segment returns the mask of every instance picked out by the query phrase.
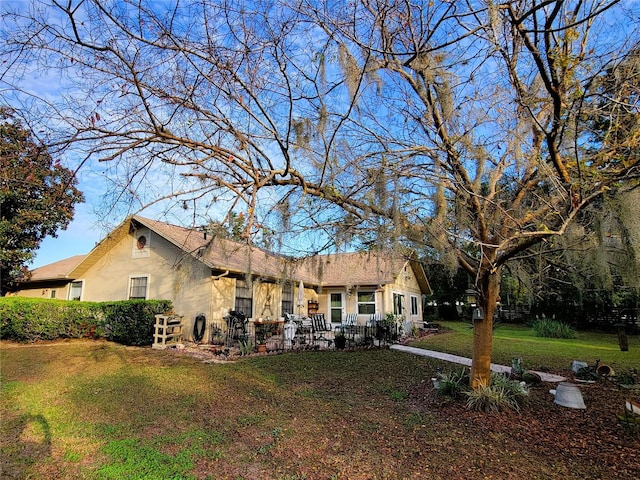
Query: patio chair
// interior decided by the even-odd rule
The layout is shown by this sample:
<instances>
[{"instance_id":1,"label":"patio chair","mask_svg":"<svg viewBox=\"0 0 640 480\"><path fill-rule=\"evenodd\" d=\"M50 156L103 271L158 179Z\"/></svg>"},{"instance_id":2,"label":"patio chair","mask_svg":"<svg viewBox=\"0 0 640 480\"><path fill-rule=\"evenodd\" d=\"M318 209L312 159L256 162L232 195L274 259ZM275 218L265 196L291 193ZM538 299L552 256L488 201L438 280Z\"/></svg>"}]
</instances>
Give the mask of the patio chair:
<instances>
[{"instance_id":1,"label":"patio chair","mask_svg":"<svg viewBox=\"0 0 640 480\"><path fill-rule=\"evenodd\" d=\"M223 318L227 324L227 339L226 343L228 347L233 341L246 340L248 334L247 329L248 321L245 314L243 312L235 311L230 311L228 315Z\"/></svg>"},{"instance_id":2,"label":"patio chair","mask_svg":"<svg viewBox=\"0 0 640 480\"><path fill-rule=\"evenodd\" d=\"M349 336L351 339L353 341L357 332L357 321L358 313L348 313L344 318L340 324L336 326L336 331L341 333L346 336Z\"/></svg>"},{"instance_id":3,"label":"patio chair","mask_svg":"<svg viewBox=\"0 0 640 480\"><path fill-rule=\"evenodd\" d=\"M357 324L357 320L358 314L356 313L350 313L345 315L345 317L341 324L340 324L338 328L350 330L349 329L356 326Z\"/></svg>"},{"instance_id":4,"label":"patio chair","mask_svg":"<svg viewBox=\"0 0 640 480\"><path fill-rule=\"evenodd\" d=\"M317 314L313 314L311 317L312 327L312 337L314 342L319 341L327 341L327 346L331 346L334 340L327 338L326 335L331 332L331 327L327 325L324 313Z\"/></svg>"},{"instance_id":5,"label":"patio chair","mask_svg":"<svg viewBox=\"0 0 640 480\"><path fill-rule=\"evenodd\" d=\"M370 318L367 323L367 326L372 327L376 327L383 319L382 314L378 313L370 314Z\"/></svg>"}]
</instances>

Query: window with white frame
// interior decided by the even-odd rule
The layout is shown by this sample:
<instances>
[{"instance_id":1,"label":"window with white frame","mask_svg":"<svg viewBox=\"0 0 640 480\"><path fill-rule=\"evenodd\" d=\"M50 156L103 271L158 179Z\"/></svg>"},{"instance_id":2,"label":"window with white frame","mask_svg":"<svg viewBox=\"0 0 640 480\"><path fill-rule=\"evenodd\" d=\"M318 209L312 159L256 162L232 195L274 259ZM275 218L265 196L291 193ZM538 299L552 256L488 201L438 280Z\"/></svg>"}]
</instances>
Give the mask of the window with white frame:
<instances>
[{"instance_id":1,"label":"window with white frame","mask_svg":"<svg viewBox=\"0 0 640 480\"><path fill-rule=\"evenodd\" d=\"M81 300L82 293L83 281L79 280L80 281L75 281L71 282L69 290L69 300Z\"/></svg>"},{"instance_id":2,"label":"window with white frame","mask_svg":"<svg viewBox=\"0 0 640 480\"><path fill-rule=\"evenodd\" d=\"M149 280L148 276L137 276L133 277L130 277L129 286L129 295L128 297L130 300L135 299L147 299L148 293L148 286Z\"/></svg>"},{"instance_id":3,"label":"window with white frame","mask_svg":"<svg viewBox=\"0 0 640 480\"><path fill-rule=\"evenodd\" d=\"M358 291L357 298L358 314L363 315L370 315L376 313L375 304L375 291Z\"/></svg>"},{"instance_id":4,"label":"window with white frame","mask_svg":"<svg viewBox=\"0 0 640 480\"><path fill-rule=\"evenodd\" d=\"M291 282L287 282L282 285L282 293L281 310L283 315L286 313L293 314L293 290Z\"/></svg>"},{"instance_id":5,"label":"window with white frame","mask_svg":"<svg viewBox=\"0 0 640 480\"><path fill-rule=\"evenodd\" d=\"M411 307L411 315L416 317L419 313L418 304L418 297L413 295L410 297Z\"/></svg>"}]
</instances>

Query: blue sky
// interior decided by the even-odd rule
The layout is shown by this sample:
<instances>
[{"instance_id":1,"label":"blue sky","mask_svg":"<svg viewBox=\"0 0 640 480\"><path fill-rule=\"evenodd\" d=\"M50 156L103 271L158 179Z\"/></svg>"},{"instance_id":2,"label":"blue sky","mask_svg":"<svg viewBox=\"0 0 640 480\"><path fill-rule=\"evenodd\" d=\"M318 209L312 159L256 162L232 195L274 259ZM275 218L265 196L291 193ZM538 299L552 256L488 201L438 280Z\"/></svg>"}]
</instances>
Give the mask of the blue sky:
<instances>
[{"instance_id":1,"label":"blue sky","mask_svg":"<svg viewBox=\"0 0 640 480\"><path fill-rule=\"evenodd\" d=\"M87 254L108 232L101 227L96 222L97 218L91 211L92 207L86 203L77 206L74 220L70 224L67 230L60 230L57 238L49 237L45 238L41 244L32 263L28 267L32 269L79 254Z\"/></svg>"},{"instance_id":2,"label":"blue sky","mask_svg":"<svg viewBox=\"0 0 640 480\"><path fill-rule=\"evenodd\" d=\"M79 175L79 188L85 195L86 203L76 206L75 218L66 230L60 231L58 237L45 239L36 253L34 261L28 266L34 268L75 255L88 253L110 230L103 225L108 224L112 227L122 221L128 212L126 207L110 213L106 218L104 213L96 213L104 202L104 195L112 191L113 186L107 181L111 173L107 165L96 162L88 162ZM20 85L24 92L35 92L35 95L47 99L55 99L60 91L67 86L68 77L56 76L55 72L44 73L40 70L28 70ZM158 206L141 213L147 217L160 219L175 223L191 224L191 220L179 211L172 216L165 216L162 206ZM145 185L153 193L161 192L167 180L160 181L160 171L157 177L153 176ZM13 0L4 0L4 5L25 6L30 3ZM72 168L79 162L78 157L64 159L63 163ZM600 27L610 29L609 20ZM204 213L215 215L216 211L209 212L206 208ZM635 2L628 0L624 2L630 5ZM184 218L185 222L180 222L180 215ZM138 204L134 208L143 207ZM67 89L67 95L72 91ZM180 185L174 187L179 190ZM623 24L620 29L626 28Z\"/></svg>"}]
</instances>

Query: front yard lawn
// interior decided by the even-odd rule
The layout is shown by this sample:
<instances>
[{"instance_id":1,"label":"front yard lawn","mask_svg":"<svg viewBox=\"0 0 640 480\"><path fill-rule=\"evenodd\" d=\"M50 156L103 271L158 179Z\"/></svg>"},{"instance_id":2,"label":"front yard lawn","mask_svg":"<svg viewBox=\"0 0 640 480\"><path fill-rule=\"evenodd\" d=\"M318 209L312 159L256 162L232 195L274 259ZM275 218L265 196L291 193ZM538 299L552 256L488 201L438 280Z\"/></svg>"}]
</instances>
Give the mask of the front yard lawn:
<instances>
[{"instance_id":1,"label":"front yard lawn","mask_svg":"<svg viewBox=\"0 0 640 480\"><path fill-rule=\"evenodd\" d=\"M429 380L438 369L459 368L436 360L388 350L306 352L248 358L232 363L207 363L183 353L124 346L102 341L70 341L25 345L0 342L2 384L0 446L2 453L2 478L59 479L414 479L554 478L577 479L635 479L640 477L640 454L635 436L625 432L615 420L626 395L606 381L584 388L587 411L576 411L553 405L548 383L533 389L521 413L484 414L467 411L462 404L436 398ZM427 349L435 339L467 335L463 333L448 333L423 341ZM573 355L545 364L565 366L573 360ZM631 355L638 359L638 344L630 342Z\"/></svg>"}]
</instances>

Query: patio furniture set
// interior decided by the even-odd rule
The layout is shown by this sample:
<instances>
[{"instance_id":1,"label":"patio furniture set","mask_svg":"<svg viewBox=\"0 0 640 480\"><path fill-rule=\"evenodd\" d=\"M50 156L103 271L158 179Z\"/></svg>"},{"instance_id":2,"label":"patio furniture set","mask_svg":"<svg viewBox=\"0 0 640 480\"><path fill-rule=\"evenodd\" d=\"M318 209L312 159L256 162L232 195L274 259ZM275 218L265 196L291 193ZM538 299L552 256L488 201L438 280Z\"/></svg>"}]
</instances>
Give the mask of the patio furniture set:
<instances>
[{"instance_id":1,"label":"patio furniture set","mask_svg":"<svg viewBox=\"0 0 640 480\"><path fill-rule=\"evenodd\" d=\"M231 311L229 316L225 317L226 325L226 334L224 344L228 347L236 345L242 342L250 342L257 347L266 344L268 350L277 350L316 347L330 348L335 347L336 335L345 335L348 346L377 345L392 343L397 337L397 329L385 324L381 315L372 315L366 325L357 325L357 314L348 314L340 324L334 325L327 321L323 313L315 313L308 317L302 315L286 314L282 320L258 320L251 322L242 314L238 315Z\"/></svg>"},{"instance_id":2,"label":"patio furniture set","mask_svg":"<svg viewBox=\"0 0 640 480\"><path fill-rule=\"evenodd\" d=\"M397 326L387 324L381 315L373 313L365 325L357 325L357 314L347 314L341 323L336 325L327 321L323 313L315 313L309 316L285 314L284 318L278 320L266 319L249 320L243 312L231 311L224 318L224 324L210 324L210 344L223 346L227 348L236 347L247 349L270 350L280 350L310 348L334 348L338 339L338 347L348 346L381 345L393 343L398 335ZM182 342L184 337L182 317L175 315L157 315L154 336L154 348L164 349L169 345ZM193 334L197 344L202 340L202 336ZM338 337L345 337L341 345Z\"/></svg>"}]
</instances>

